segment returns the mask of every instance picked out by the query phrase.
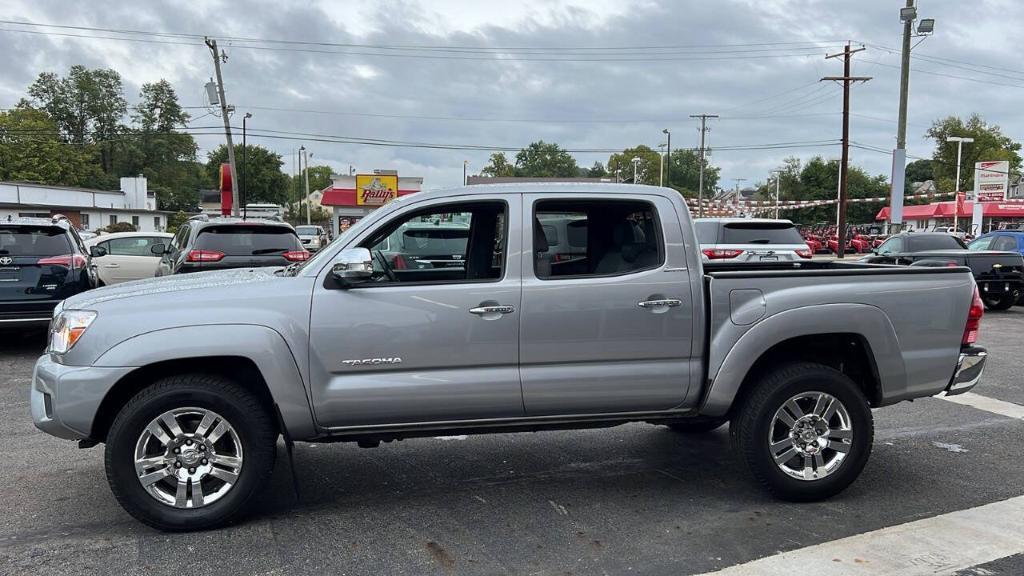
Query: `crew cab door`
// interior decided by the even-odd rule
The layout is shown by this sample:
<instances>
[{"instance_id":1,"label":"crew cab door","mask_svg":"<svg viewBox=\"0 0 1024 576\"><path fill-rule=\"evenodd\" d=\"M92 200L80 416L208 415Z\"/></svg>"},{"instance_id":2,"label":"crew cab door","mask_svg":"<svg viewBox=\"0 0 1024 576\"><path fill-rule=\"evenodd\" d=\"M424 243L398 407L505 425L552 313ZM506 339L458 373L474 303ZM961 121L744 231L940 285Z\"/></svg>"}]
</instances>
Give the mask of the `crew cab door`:
<instances>
[{"instance_id":1,"label":"crew cab door","mask_svg":"<svg viewBox=\"0 0 1024 576\"><path fill-rule=\"evenodd\" d=\"M413 203L349 241L345 247L367 247L373 256L374 272L369 281L346 288L332 284L331 264L321 272L314 289L310 322L310 376L315 416L321 426L338 427L425 423L517 417L524 415L518 365L519 351L521 204L520 195L475 195ZM446 260L424 259L425 255L446 254Z\"/></svg>"},{"instance_id":2,"label":"crew cab door","mask_svg":"<svg viewBox=\"0 0 1024 576\"><path fill-rule=\"evenodd\" d=\"M590 194L524 195L523 218L524 239L520 355L524 402L527 416L611 413L668 410L683 404L690 385L691 362L700 351L691 350L694 311L684 250L697 250L696 246L686 246L678 217L670 201L657 195Z\"/></svg>"}]
</instances>

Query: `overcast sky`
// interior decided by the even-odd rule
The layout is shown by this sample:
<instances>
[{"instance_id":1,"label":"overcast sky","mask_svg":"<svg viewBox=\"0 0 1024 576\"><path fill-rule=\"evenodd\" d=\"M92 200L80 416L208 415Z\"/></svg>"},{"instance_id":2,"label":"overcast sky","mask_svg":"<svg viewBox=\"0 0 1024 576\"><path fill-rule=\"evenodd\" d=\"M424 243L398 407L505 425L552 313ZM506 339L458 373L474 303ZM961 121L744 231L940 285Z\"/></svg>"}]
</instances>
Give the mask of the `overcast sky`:
<instances>
[{"instance_id":1,"label":"overcast sky","mask_svg":"<svg viewBox=\"0 0 1024 576\"><path fill-rule=\"evenodd\" d=\"M229 59L223 67L228 100L241 111L251 111L250 129L427 143L521 147L540 138L573 150L616 149L642 144L655 147L663 141L662 128L672 130L674 147L696 147L699 134L690 114L718 113L709 136L713 163L722 167L722 186L761 181L787 157L839 156L837 145L729 151L743 145L837 141L841 135L841 89L818 78L843 73L840 59L823 59L848 39L869 47L854 57L853 73L875 78L853 88L851 140L888 151L895 146L899 55L901 27L898 15L903 0L618 0L493 2L488 0L254 2L241 0L162 2L5 0L0 6L0 19L7 21L323 43L370 45L366 48L285 44L256 44L284 49L255 49L240 42L222 42ZM923 134L934 118L978 112L1018 140L1024 128L1020 107L1024 78L1017 42L1024 4L1015 0L919 0L920 16L936 18L936 33L914 50L908 130L908 154L930 158L932 147ZM162 44L15 32L10 30L109 36L117 34L0 24L0 109L12 106L41 71L64 73L72 64L113 68L122 75L129 104L135 103L140 84L165 78L194 117L193 126L215 126L220 119L206 115L203 85L214 73L209 51L203 45ZM316 163L329 163L336 171L397 169L401 175L423 176L427 189L460 184L464 159L473 174L485 164L490 152L377 146L306 141ZM851 159L874 174L889 174L889 154L854 148ZM302 141L250 137L283 155L290 172L292 154ZM494 56L463 48L581 48L570 51L495 50ZM608 153L574 153L581 166L607 161ZM224 137L198 136L202 160ZM453 51L401 51L377 46L445 46Z\"/></svg>"}]
</instances>

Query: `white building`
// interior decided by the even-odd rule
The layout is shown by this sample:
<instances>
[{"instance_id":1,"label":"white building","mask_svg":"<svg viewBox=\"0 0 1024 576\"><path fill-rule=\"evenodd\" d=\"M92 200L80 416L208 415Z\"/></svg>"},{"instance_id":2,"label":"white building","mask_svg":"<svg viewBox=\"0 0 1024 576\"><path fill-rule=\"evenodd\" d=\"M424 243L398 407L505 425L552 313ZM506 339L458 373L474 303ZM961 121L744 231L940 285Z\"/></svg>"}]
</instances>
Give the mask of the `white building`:
<instances>
[{"instance_id":1,"label":"white building","mask_svg":"<svg viewBox=\"0 0 1024 576\"><path fill-rule=\"evenodd\" d=\"M114 223L125 222L131 223L140 231L162 231L166 228L168 217L172 212L156 210L155 196L148 192L147 181L144 176L120 178L121 190L114 191L14 182L0 182L0 220L21 217L41 217L48 218L56 214L63 214L80 230L94 231Z\"/></svg>"}]
</instances>

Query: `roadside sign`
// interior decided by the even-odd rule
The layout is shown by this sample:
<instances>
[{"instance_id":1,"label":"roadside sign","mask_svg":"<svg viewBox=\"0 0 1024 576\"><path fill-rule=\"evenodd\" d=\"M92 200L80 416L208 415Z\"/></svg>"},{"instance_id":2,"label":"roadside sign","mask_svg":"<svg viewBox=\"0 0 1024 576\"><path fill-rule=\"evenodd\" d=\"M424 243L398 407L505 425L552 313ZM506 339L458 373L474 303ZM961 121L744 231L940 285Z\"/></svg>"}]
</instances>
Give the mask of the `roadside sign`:
<instances>
[{"instance_id":1,"label":"roadside sign","mask_svg":"<svg viewBox=\"0 0 1024 576\"><path fill-rule=\"evenodd\" d=\"M398 196L398 175L364 174L356 176L357 205L379 206L383 205Z\"/></svg>"},{"instance_id":2,"label":"roadside sign","mask_svg":"<svg viewBox=\"0 0 1024 576\"><path fill-rule=\"evenodd\" d=\"M1001 202L1005 200L1009 182L1009 161L987 161L975 163L974 197L980 202Z\"/></svg>"}]
</instances>

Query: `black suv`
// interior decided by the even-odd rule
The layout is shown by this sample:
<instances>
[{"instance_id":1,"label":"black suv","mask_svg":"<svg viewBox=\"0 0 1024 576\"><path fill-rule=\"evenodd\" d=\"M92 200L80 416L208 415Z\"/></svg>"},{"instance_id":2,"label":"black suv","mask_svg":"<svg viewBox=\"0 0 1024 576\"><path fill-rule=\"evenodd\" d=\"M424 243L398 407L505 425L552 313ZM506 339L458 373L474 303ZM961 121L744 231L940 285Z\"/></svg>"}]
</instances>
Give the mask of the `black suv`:
<instances>
[{"instance_id":1,"label":"black suv","mask_svg":"<svg viewBox=\"0 0 1024 576\"><path fill-rule=\"evenodd\" d=\"M161 276L191 272L225 269L274 266L283 266L308 259L310 255L303 247L293 227L286 223L260 219L212 218L196 216L182 224L169 245L155 244L150 247L154 254L162 256L156 275Z\"/></svg>"},{"instance_id":2,"label":"black suv","mask_svg":"<svg viewBox=\"0 0 1024 576\"><path fill-rule=\"evenodd\" d=\"M61 300L97 286L96 275L89 253L80 237L65 217L55 216L52 220L43 218L24 218L0 220L0 327L49 322L54 308Z\"/></svg>"}]
</instances>

